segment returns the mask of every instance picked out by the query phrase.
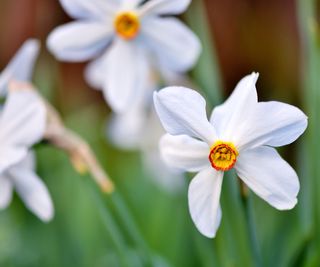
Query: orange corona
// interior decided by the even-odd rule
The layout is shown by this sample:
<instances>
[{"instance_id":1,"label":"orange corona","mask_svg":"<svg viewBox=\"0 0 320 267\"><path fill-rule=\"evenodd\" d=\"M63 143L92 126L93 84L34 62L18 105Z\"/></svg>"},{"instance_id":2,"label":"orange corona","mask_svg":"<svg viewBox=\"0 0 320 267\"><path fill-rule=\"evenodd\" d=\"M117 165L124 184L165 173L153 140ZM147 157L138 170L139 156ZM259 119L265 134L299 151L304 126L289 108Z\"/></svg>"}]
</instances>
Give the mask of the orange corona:
<instances>
[{"instance_id":1,"label":"orange corona","mask_svg":"<svg viewBox=\"0 0 320 267\"><path fill-rule=\"evenodd\" d=\"M138 35L140 28L140 23L138 15L134 12L130 11L131 12L125 12L119 13L116 17L114 21L114 26L116 31L118 35L124 39L129 40L133 39Z\"/></svg>"},{"instance_id":2,"label":"orange corona","mask_svg":"<svg viewBox=\"0 0 320 267\"><path fill-rule=\"evenodd\" d=\"M209 156L209 159L213 168L219 171L227 171L233 168L236 162L238 154L239 154L236 148L233 143L229 142L217 141L211 148Z\"/></svg>"}]
</instances>

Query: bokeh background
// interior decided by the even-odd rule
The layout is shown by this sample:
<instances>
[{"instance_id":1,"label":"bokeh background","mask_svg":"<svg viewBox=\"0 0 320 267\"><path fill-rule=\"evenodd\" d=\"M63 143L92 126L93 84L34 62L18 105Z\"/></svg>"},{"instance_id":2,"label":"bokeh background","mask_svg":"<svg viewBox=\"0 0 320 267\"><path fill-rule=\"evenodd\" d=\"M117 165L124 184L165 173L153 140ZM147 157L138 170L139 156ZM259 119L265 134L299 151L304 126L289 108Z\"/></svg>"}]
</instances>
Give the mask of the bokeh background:
<instances>
[{"instance_id":1,"label":"bokeh background","mask_svg":"<svg viewBox=\"0 0 320 267\"><path fill-rule=\"evenodd\" d=\"M202 57L190 76L212 107L227 97L241 77L254 71L260 72L260 77L257 86L260 100L277 100L296 105L308 114L310 126L307 133L297 142L280 150L282 154L298 172L301 184L299 203L294 210L285 212L277 211L252 194L248 195L251 212L245 211L242 204L238 182L232 173L225 178L222 196L223 218L217 237L213 241L201 236L194 226L188 213L187 200L187 185L191 176L186 177L186 183L176 190L167 190L154 182L153 174L145 170L140 151L125 151L118 149L107 140L105 133L106 121L111 113L104 101L101 92L88 87L83 78L84 64L59 63L46 51L45 40L52 29L71 20L65 13L57 0L0 0L0 69L4 68L12 56L27 38L36 37L42 41L42 51L35 70L34 81L41 92L61 113L67 125L88 140L106 170L115 182L118 194L110 197L101 195L89 175L80 175L75 171L64 153L46 144L37 144L38 172L45 181L52 195L56 212L54 220L48 224L44 224L27 211L17 195L8 210L0 211L0 266L98 266L288 266L320 266L320 207L320 170L319 166L320 150L320 128L317 122L320 106L320 55L317 2L313 0L270 0L193 0L188 12L181 17L200 36L204 49ZM247 223L248 217L256 234L253 242Z\"/></svg>"}]
</instances>

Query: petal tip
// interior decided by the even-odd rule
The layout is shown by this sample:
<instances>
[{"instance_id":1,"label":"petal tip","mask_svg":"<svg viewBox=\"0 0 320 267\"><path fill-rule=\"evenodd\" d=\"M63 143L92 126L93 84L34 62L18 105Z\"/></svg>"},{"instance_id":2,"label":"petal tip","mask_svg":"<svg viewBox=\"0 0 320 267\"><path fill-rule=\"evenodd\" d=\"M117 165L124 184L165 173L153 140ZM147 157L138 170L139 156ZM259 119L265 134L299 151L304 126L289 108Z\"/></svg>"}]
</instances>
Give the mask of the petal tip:
<instances>
[{"instance_id":1,"label":"petal tip","mask_svg":"<svg viewBox=\"0 0 320 267\"><path fill-rule=\"evenodd\" d=\"M254 83L256 83L260 75L259 72L252 72L251 75L250 75Z\"/></svg>"},{"instance_id":2,"label":"petal tip","mask_svg":"<svg viewBox=\"0 0 320 267\"><path fill-rule=\"evenodd\" d=\"M30 38L32 39L28 39L25 43L26 47L31 50L31 49L33 50L37 50L37 52L40 48L41 44L39 40L34 38Z\"/></svg>"},{"instance_id":3,"label":"petal tip","mask_svg":"<svg viewBox=\"0 0 320 267\"><path fill-rule=\"evenodd\" d=\"M295 199L290 202L289 202L285 204L280 205L277 207L275 208L281 211L286 211L291 210L296 206L298 202L297 198L295 198Z\"/></svg>"},{"instance_id":4,"label":"petal tip","mask_svg":"<svg viewBox=\"0 0 320 267\"><path fill-rule=\"evenodd\" d=\"M41 213L38 214L39 219L45 223L48 223L53 219L54 215L54 209L52 205L50 204L51 205L46 208L48 209L44 209Z\"/></svg>"}]
</instances>

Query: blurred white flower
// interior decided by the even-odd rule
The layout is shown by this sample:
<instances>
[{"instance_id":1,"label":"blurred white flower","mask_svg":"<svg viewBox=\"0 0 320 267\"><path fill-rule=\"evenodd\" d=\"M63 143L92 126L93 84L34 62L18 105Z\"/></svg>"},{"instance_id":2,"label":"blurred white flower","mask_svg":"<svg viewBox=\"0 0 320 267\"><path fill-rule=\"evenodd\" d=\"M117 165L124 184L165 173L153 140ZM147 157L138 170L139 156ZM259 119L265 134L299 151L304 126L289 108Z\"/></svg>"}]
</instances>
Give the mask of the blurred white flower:
<instances>
[{"instance_id":1,"label":"blurred white flower","mask_svg":"<svg viewBox=\"0 0 320 267\"><path fill-rule=\"evenodd\" d=\"M1 110L0 117L0 140L1 144L0 155L0 208L4 210L11 202L13 187L16 190L28 208L43 221L49 221L53 217L54 211L50 195L46 187L39 177L35 174L34 165L34 157L30 149L33 145L41 140L44 135L46 124L46 110L44 104L35 91L33 91L28 88L16 88L11 85L15 82L28 81L31 77L34 63L39 51L39 43L35 40L28 40L22 47L0 76L1 94L7 94L5 103ZM11 83L10 88L15 88L8 91L9 83Z\"/></svg>"},{"instance_id":2,"label":"blurred white flower","mask_svg":"<svg viewBox=\"0 0 320 267\"><path fill-rule=\"evenodd\" d=\"M1 144L0 155L0 208L5 208L9 205L12 195L12 189L15 188L27 207L43 221L49 221L53 216L53 205L48 191L46 187L39 177L35 174L33 154L30 151L31 146L40 141L43 137L46 124L46 111L44 105L35 92L28 90L19 89L19 91L9 92L6 102L0 115L0 140Z\"/></svg>"},{"instance_id":3,"label":"blurred white flower","mask_svg":"<svg viewBox=\"0 0 320 267\"><path fill-rule=\"evenodd\" d=\"M273 147L283 146L292 143L304 132L307 126L307 118L304 113L294 106L278 102L258 102L255 84L259 74L253 73L240 81L232 94L226 102L213 110L210 121L207 118L204 99L195 91L181 87L166 88L154 94L154 101L156 110L164 127L168 133L161 140L160 147L163 158L169 165L181 168L186 171L198 172L189 185L188 197L190 214L199 231L207 237L214 237L219 226L221 218L221 213L219 201L224 171L234 168L241 180L259 196L274 207L280 210L292 209L296 204L299 187L299 181L296 173L288 163L284 161Z\"/></svg>"},{"instance_id":4,"label":"blurred white flower","mask_svg":"<svg viewBox=\"0 0 320 267\"><path fill-rule=\"evenodd\" d=\"M176 18L164 16L163 15L174 15L182 13L186 10L192 0L152 0L145 2L141 0L59 0L68 14L77 20L56 28L49 36L47 42L48 48L58 59L75 62L89 60L96 58L88 67L86 73L87 80L93 87L102 88L106 100L115 112L124 112L128 106L133 104L147 85L152 69L165 68L175 72L184 72L190 69L198 59L201 49L201 45L195 34Z\"/></svg>"}]
</instances>

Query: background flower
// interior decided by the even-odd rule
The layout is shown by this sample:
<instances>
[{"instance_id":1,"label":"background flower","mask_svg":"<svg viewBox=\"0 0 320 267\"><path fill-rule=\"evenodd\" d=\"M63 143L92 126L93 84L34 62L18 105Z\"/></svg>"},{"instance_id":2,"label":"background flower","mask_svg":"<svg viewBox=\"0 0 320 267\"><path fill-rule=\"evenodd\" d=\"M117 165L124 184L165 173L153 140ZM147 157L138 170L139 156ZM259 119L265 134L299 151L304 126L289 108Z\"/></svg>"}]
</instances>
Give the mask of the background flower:
<instances>
[{"instance_id":1,"label":"background flower","mask_svg":"<svg viewBox=\"0 0 320 267\"><path fill-rule=\"evenodd\" d=\"M39 177L35 174L35 163L33 155L30 150L32 146L43 138L46 124L46 111L44 105L35 92L20 87L19 91L9 92L5 105L1 113L0 121L1 129L0 137L2 145L0 156L1 173L0 176L0 208L6 208L11 201L13 188L16 190L28 208L43 221L48 221L52 219L54 211L50 195L46 187Z\"/></svg>"},{"instance_id":2,"label":"background flower","mask_svg":"<svg viewBox=\"0 0 320 267\"><path fill-rule=\"evenodd\" d=\"M13 189L15 189L30 210L43 221L47 222L53 218L54 210L50 195L45 185L35 173L35 160L31 147L43 139L46 126L46 110L44 104L35 92L26 87L24 88L18 83L23 82L30 82L32 77L35 62L39 53L40 46L38 41L33 39L28 39L22 46L0 75L0 91L2 95L7 95L4 106L1 111L0 124L1 125L0 138L2 143L0 155L0 208L4 210L11 202Z\"/></svg>"},{"instance_id":3,"label":"background flower","mask_svg":"<svg viewBox=\"0 0 320 267\"><path fill-rule=\"evenodd\" d=\"M156 70L163 68L177 72L184 72L192 68L199 56L201 48L199 40L192 31L177 19L170 17L162 17L162 15L171 15L183 13L188 7L190 0L178 0L174 1L162 0L149 1L145 3L129 0L116 2L95 0L89 4L81 0L63 1L60 2L68 14L78 20L56 28L50 35L47 42L50 51L59 59L74 62L89 60L97 58L88 68L86 75L87 79L92 86L102 88L106 100L115 112L123 112L136 100L136 96L144 92L151 74L151 68ZM85 33L86 38L82 38Z\"/></svg>"}]
</instances>

